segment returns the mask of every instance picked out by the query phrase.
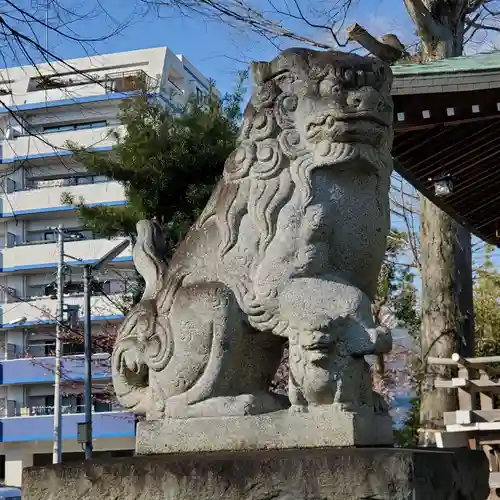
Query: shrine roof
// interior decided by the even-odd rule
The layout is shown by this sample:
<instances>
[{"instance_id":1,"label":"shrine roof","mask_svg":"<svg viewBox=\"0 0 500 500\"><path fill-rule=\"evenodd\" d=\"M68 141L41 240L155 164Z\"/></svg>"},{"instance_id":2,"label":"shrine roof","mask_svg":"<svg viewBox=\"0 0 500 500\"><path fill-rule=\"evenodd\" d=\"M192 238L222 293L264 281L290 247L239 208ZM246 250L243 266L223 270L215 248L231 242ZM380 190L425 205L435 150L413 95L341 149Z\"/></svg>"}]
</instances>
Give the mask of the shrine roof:
<instances>
[{"instance_id":1,"label":"shrine roof","mask_svg":"<svg viewBox=\"0 0 500 500\"><path fill-rule=\"evenodd\" d=\"M462 56L429 62L414 64L400 64L392 66L393 73L399 77L414 75L424 75L439 74L482 71L496 71L500 70L500 51L494 51L496 52L482 53L466 56Z\"/></svg>"},{"instance_id":2,"label":"shrine roof","mask_svg":"<svg viewBox=\"0 0 500 500\"><path fill-rule=\"evenodd\" d=\"M416 188L457 220L467 226L472 233L496 246L500 245L500 51L420 64L394 66L394 141L393 154L396 170ZM452 176L453 192L447 196L437 197L434 192L434 181L446 175Z\"/></svg>"}]
</instances>

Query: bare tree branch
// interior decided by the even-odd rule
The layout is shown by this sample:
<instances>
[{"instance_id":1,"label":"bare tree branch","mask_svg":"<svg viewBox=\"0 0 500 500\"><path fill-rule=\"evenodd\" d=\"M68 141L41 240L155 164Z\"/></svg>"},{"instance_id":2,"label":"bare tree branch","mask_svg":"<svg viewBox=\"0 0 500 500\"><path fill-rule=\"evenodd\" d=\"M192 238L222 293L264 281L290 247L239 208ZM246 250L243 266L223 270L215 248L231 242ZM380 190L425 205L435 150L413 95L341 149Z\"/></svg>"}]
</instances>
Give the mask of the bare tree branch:
<instances>
[{"instance_id":1,"label":"bare tree branch","mask_svg":"<svg viewBox=\"0 0 500 500\"><path fill-rule=\"evenodd\" d=\"M466 23L469 27L474 28L477 30L481 29L493 31L498 32L500 32L500 27L488 25L486 25L482 23L471 20L466 19Z\"/></svg>"},{"instance_id":2,"label":"bare tree branch","mask_svg":"<svg viewBox=\"0 0 500 500\"><path fill-rule=\"evenodd\" d=\"M333 44L325 43L308 35L302 34L285 27L282 21L273 19L271 13L266 13L251 6L249 2L241 0L140 0L145 4L158 9L165 7L173 8L184 14L186 13L197 14L208 19L218 21L236 29L247 28L266 39L271 40L277 37L293 40L323 49L330 49L335 46L345 47L348 42L342 42L333 26L313 22L306 18L301 7L294 0L297 10L297 14L293 14L290 10L285 11L278 9L270 2L275 15L280 15L296 20L300 20L310 27L327 32L333 39ZM350 0L345 0L346 12L350 4Z\"/></svg>"}]
</instances>

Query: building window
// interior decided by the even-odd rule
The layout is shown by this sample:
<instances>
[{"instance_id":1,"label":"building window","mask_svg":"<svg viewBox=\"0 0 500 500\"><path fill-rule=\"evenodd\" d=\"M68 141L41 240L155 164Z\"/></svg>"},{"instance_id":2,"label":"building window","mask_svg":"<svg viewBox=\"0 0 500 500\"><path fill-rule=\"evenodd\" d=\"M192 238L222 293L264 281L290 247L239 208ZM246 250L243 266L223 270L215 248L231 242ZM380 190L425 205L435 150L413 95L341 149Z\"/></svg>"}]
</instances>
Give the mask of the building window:
<instances>
[{"instance_id":1,"label":"building window","mask_svg":"<svg viewBox=\"0 0 500 500\"><path fill-rule=\"evenodd\" d=\"M82 130L86 129L99 128L107 126L107 121L103 120L99 121L91 122L69 124L53 126L43 126L43 132L46 133L60 132L69 131Z\"/></svg>"},{"instance_id":2,"label":"building window","mask_svg":"<svg viewBox=\"0 0 500 500\"><path fill-rule=\"evenodd\" d=\"M199 103L203 102L204 98L204 95L202 91L197 86L196 91L196 98Z\"/></svg>"}]
</instances>

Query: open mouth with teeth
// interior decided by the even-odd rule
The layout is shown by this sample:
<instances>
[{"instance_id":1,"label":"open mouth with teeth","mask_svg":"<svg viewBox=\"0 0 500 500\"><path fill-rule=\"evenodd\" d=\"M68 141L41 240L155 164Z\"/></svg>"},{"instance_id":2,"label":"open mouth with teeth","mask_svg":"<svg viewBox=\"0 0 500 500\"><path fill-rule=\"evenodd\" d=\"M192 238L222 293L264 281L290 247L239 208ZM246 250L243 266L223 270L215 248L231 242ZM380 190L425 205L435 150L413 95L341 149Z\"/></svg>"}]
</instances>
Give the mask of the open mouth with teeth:
<instances>
[{"instance_id":1,"label":"open mouth with teeth","mask_svg":"<svg viewBox=\"0 0 500 500\"><path fill-rule=\"evenodd\" d=\"M325 132L334 132L336 128L342 128L346 133L351 132L355 132L361 128L366 129L366 124L370 124L373 126L380 128L388 128L388 124L381 118L373 114L366 113L362 114L357 114L337 116L331 115L324 115L310 122L306 128L306 138L310 140L314 138L318 135Z\"/></svg>"}]
</instances>

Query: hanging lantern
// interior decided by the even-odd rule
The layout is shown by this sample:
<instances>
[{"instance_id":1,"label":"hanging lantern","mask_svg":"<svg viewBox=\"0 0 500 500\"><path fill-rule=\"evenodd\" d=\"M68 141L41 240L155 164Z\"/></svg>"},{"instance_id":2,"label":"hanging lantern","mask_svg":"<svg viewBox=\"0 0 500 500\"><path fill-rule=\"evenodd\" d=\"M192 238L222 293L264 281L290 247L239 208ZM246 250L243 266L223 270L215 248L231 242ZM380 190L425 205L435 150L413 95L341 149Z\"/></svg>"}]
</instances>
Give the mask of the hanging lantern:
<instances>
[{"instance_id":1,"label":"hanging lantern","mask_svg":"<svg viewBox=\"0 0 500 500\"><path fill-rule=\"evenodd\" d=\"M448 196L453 193L453 181L450 174L446 174L442 176L434 178L428 178L433 184L434 190L434 194L439 197L443 197Z\"/></svg>"}]
</instances>

